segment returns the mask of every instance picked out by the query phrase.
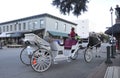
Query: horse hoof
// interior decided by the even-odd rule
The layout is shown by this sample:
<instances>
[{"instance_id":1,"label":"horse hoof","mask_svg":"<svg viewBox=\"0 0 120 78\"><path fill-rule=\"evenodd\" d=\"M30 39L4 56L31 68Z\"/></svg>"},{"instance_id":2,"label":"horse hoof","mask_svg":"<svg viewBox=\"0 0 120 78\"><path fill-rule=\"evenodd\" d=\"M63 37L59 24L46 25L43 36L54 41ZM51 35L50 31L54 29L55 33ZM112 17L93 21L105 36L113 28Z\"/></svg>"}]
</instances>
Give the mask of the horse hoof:
<instances>
[{"instance_id":1,"label":"horse hoof","mask_svg":"<svg viewBox=\"0 0 120 78\"><path fill-rule=\"evenodd\" d=\"M97 56L100 58L101 58L101 56Z\"/></svg>"}]
</instances>

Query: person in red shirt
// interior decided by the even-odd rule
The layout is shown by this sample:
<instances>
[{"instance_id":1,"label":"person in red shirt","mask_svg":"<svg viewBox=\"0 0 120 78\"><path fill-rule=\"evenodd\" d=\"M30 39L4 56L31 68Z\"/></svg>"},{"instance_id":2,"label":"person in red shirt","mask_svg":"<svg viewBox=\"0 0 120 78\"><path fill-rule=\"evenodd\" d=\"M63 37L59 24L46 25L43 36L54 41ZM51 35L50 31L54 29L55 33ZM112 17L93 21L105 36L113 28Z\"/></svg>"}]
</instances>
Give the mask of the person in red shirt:
<instances>
[{"instance_id":1,"label":"person in red shirt","mask_svg":"<svg viewBox=\"0 0 120 78\"><path fill-rule=\"evenodd\" d=\"M71 30L70 35L71 38L75 38L76 35L75 30L72 26Z\"/></svg>"}]
</instances>

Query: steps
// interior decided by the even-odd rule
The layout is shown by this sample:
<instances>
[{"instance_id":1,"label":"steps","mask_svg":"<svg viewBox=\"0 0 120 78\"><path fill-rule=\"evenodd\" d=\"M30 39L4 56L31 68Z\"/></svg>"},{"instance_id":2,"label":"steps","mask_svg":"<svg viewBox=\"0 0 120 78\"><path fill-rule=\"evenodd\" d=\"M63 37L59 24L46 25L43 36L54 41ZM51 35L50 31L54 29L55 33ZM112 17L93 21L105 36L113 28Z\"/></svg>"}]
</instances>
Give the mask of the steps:
<instances>
[{"instance_id":1,"label":"steps","mask_svg":"<svg viewBox=\"0 0 120 78\"><path fill-rule=\"evenodd\" d=\"M119 75L120 71L120 67L118 66L109 66L111 67L107 67L107 68L104 78L120 78L120 73Z\"/></svg>"}]
</instances>

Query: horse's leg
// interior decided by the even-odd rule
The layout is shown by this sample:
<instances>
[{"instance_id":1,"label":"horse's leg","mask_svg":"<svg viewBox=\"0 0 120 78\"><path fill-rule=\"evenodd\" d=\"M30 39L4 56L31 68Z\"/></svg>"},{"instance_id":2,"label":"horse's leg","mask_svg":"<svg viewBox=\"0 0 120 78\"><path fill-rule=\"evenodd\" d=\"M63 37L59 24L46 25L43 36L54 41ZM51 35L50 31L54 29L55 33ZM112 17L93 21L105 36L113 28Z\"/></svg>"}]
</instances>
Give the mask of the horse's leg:
<instances>
[{"instance_id":1,"label":"horse's leg","mask_svg":"<svg viewBox=\"0 0 120 78\"><path fill-rule=\"evenodd\" d=\"M96 45L96 53L95 57L101 57L99 53L100 51L100 47L97 47Z\"/></svg>"},{"instance_id":2,"label":"horse's leg","mask_svg":"<svg viewBox=\"0 0 120 78\"><path fill-rule=\"evenodd\" d=\"M95 51L96 49L96 53L95 57L97 57L97 46L94 48L96 48Z\"/></svg>"}]
</instances>

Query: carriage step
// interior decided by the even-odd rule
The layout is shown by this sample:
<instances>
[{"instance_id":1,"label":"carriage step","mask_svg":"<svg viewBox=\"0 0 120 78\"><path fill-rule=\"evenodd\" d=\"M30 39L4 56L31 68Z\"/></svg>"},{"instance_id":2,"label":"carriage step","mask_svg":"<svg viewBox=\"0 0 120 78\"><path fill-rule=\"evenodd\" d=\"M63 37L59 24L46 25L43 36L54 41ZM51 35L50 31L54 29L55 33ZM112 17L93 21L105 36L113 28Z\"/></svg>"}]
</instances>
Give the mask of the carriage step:
<instances>
[{"instance_id":1,"label":"carriage step","mask_svg":"<svg viewBox=\"0 0 120 78\"><path fill-rule=\"evenodd\" d=\"M68 60L68 57L63 55L57 55L54 60L56 62L57 61Z\"/></svg>"}]
</instances>

